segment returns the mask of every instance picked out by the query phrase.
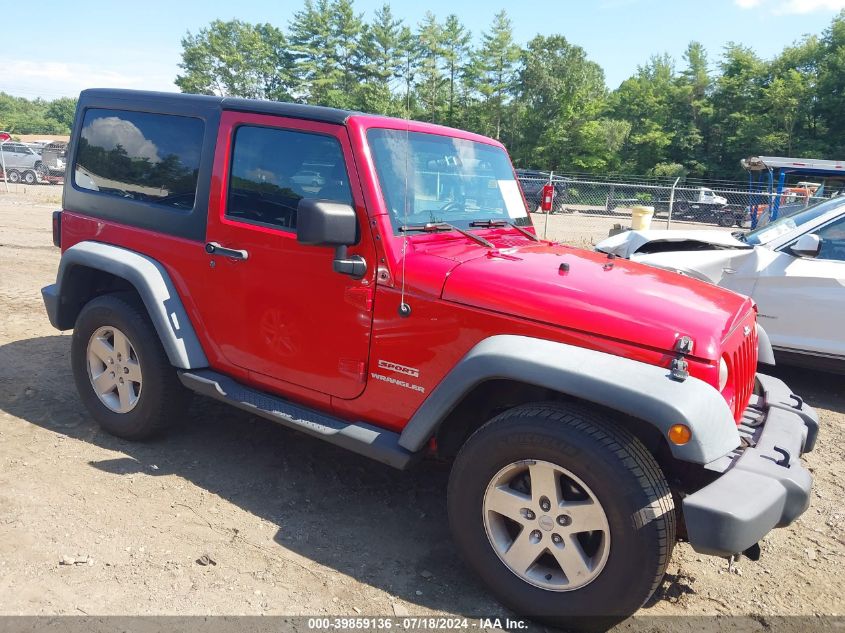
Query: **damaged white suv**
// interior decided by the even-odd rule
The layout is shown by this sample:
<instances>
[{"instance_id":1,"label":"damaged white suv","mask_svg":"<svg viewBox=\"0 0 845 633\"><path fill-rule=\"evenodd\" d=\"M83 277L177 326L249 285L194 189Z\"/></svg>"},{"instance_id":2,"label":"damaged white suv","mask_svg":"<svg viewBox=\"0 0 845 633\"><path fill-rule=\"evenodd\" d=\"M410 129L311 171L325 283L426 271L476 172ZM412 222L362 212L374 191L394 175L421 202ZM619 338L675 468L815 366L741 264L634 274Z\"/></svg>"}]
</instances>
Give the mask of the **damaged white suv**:
<instances>
[{"instance_id":1,"label":"damaged white suv","mask_svg":"<svg viewBox=\"0 0 845 633\"><path fill-rule=\"evenodd\" d=\"M597 250L701 279L752 297L758 304L760 322L769 336L777 358L782 363L845 372L845 333L841 318L845 311L845 197L840 196L801 210L751 232L703 231L696 230L676 231L657 230L625 232L608 238L597 245Z\"/></svg>"}]
</instances>

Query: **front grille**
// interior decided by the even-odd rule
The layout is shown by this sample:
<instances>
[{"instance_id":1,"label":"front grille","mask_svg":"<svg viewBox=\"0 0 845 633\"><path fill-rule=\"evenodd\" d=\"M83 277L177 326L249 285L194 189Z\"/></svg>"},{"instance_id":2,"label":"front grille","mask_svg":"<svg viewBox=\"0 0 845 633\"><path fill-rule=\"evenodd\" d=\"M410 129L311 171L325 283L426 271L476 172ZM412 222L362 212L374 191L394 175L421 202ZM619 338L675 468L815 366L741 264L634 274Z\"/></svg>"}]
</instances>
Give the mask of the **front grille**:
<instances>
[{"instance_id":1,"label":"front grille","mask_svg":"<svg viewBox=\"0 0 845 633\"><path fill-rule=\"evenodd\" d=\"M735 420L739 421L742 417L743 412L748 404L754 388L756 372L758 351L757 346L757 334L754 320L752 318L738 328L739 332L735 336L739 337L738 345L731 354L731 370L734 398L734 412ZM752 331L746 336L743 331L748 326Z\"/></svg>"}]
</instances>

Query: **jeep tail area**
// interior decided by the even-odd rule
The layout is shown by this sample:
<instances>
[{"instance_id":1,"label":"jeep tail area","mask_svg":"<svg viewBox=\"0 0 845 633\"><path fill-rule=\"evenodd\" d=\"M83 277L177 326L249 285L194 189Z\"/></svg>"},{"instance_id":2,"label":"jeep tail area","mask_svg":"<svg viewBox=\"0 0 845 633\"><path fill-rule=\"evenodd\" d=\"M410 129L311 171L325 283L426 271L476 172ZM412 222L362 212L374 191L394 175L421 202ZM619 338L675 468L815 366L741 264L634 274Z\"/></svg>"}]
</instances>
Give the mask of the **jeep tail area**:
<instances>
[{"instance_id":1,"label":"jeep tail area","mask_svg":"<svg viewBox=\"0 0 845 633\"><path fill-rule=\"evenodd\" d=\"M501 602L523 615L559 625L579 616L623 617L639 609L660 584L676 540L687 540L697 552L722 557L759 554L758 541L774 528L788 525L808 507L811 477L799 457L814 446L819 422L815 412L778 379L756 373L757 362L773 359L751 299L682 276L537 238L505 147L493 139L434 125L303 105L204 96L90 89L81 93L72 134L62 210L53 215L53 238L62 251L56 283L42 290L51 323L60 330L72 329L72 369L80 399L104 430L126 439L147 439L184 414L188 393L199 393L404 470L426 456L452 461L447 506L454 541L467 563Z\"/></svg>"}]
</instances>

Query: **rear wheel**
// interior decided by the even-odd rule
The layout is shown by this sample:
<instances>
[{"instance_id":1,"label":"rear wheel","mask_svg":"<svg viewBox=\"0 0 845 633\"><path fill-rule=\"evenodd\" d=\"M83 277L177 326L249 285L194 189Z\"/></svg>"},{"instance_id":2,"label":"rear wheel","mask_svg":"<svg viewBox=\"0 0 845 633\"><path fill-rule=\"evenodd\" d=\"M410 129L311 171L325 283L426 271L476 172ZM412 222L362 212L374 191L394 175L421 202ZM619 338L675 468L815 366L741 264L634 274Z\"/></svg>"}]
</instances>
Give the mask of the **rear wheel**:
<instances>
[{"instance_id":1,"label":"rear wheel","mask_svg":"<svg viewBox=\"0 0 845 633\"><path fill-rule=\"evenodd\" d=\"M19 183L21 179L21 176L19 172L15 170L9 170L7 173L7 178L8 182L15 183Z\"/></svg>"},{"instance_id":2,"label":"rear wheel","mask_svg":"<svg viewBox=\"0 0 845 633\"><path fill-rule=\"evenodd\" d=\"M736 218L732 212L725 212L718 214L717 220L719 225L723 227L733 227L736 223Z\"/></svg>"},{"instance_id":3,"label":"rear wheel","mask_svg":"<svg viewBox=\"0 0 845 633\"><path fill-rule=\"evenodd\" d=\"M521 406L503 413L478 430L463 447L454 464L449 485L449 517L454 539L466 560L501 602L518 612L558 626L592 628L632 614L649 598L663 577L675 540L675 516L671 493L658 465L639 440L588 407L552 403Z\"/></svg>"},{"instance_id":4,"label":"rear wheel","mask_svg":"<svg viewBox=\"0 0 845 633\"><path fill-rule=\"evenodd\" d=\"M77 319L72 338L72 364L76 387L85 406L103 429L116 436L135 440L146 439L156 434L185 413L186 393L168 359L141 303L134 295L121 293L97 297L84 306Z\"/></svg>"}]
</instances>

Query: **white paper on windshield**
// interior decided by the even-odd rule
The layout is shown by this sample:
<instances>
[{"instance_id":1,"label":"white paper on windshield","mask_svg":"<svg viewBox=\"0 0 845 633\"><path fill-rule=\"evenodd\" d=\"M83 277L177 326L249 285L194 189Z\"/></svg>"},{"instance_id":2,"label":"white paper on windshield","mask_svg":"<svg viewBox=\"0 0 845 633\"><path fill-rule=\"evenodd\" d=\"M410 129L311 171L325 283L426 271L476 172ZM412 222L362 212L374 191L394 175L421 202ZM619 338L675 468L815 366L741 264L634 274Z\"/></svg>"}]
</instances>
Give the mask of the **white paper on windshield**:
<instances>
[{"instance_id":1,"label":"white paper on windshield","mask_svg":"<svg viewBox=\"0 0 845 633\"><path fill-rule=\"evenodd\" d=\"M524 202L516 180L498 180L498 186L507 210L509 217L513 219L521 218L527 216Z\"/></svg>"}]
</instances>

